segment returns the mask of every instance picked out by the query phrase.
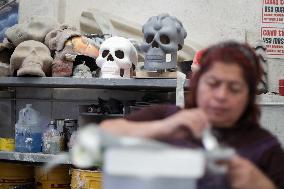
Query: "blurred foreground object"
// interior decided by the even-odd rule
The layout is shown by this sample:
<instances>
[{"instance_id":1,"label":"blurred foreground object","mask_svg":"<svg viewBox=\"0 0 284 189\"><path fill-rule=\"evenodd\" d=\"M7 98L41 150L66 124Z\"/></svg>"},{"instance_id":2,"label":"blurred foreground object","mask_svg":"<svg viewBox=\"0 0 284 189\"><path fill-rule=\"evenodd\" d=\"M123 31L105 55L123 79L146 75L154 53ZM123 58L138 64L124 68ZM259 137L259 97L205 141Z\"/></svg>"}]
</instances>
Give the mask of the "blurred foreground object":
<instances>
[{"instance_id":1,"label":"blurred foreground object","mask_svg":"<svg viewBox=\"0 0 284 189\"><path fill-rule=\"evenodd\" d=\"M104 185L105 189L120 188L128 189L132 188L139 189L145 188L149 189L170 188L176 188L180 189L187 188L196 188L196 180L204 175L206 170L206 166L213 172L217 174L224 174L224 169L219 167L215 162L219 160L228 160L234 155L234 151L230 148L222 148L217 142L210 130L205 133L203 141L205 147L205 151L201 149L181 149L168 144L148 139L140 138L113 136L103 131L96 125L89 125L79 130L72 148L69 154L65 153L61 158L69 158L74 166L80 168L91 168L99 165L103 165ZM60 163L59 157L58 159L47 164L47 168L55 167L55 162Z\"/></svg>"}]
</instances>

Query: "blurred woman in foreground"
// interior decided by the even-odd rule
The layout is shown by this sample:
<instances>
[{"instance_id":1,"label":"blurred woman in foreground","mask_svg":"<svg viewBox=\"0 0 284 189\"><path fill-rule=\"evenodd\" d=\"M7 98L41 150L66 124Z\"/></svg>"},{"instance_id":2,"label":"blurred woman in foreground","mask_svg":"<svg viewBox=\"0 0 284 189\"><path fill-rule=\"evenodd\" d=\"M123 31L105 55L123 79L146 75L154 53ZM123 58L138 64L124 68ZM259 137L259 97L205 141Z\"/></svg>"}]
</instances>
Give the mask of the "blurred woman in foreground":
<instances>
[{"instance_id":1,"label":"blurred woman in foreground","mask_svg":"<svg viewBox=\"0 0 284 189\"><path fill-rule=\"evenodd\" d=\"M192 146L192 144L198 145L198 138L200 138L204 129L211 125L220 143L230 146L236 149L238 155L227 162L229 168L228 175L230 186L232 189L269 189L284 188L284 153L277 139L267 131L260 127L259 120L260 115L259 108L256 103L256 98L257 86L261 76L261 70L258 59L254 52L248 45L235 42L225 42L210 47L204 51L201 59L199 71L194 74L191 83L192 94L187 101L187 108L181 109L172 105L160 105L151 107L134 113L130 115L125 119L108 120L102 123L101 127L108 132L115 134L151 138L167 142L181 146ZM218 186L219 189L229 187L224 183L223 187ZM207 186L214 188L208 180Z\"/></svg>"}]
</instances>

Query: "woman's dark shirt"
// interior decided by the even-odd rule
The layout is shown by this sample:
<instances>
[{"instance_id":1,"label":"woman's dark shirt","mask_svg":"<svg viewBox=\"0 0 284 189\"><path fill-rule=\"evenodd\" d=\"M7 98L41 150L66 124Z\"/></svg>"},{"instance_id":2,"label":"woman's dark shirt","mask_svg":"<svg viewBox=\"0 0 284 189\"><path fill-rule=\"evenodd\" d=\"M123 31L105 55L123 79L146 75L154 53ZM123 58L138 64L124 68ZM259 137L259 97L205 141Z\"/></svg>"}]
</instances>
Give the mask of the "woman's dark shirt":
<instances>
[{"instance_id":1,"label":"woman's dark shirt","mask_svg":"<svg viewBox=\"0 0 284 189\"><path fill-rule=\"evenodd\" d=\"M214 132L220 143L232 147L236 150L239 155L251 161L271 179L279 189L284 189L284 152L280 144L276 138L268 131L263 128L259 127L247 129L244 128L216 129L215 128ZM158 105L143 109L133 113L126 117L127 120L138 121L150 121L163 119L176 113L181 110L181 109L173 105ZM166 141L179 146L188 147L192 146L191 141L183 141L170 140ZM207 182L207 185L211 185L208 188L215 188L214 186ZM207 188L204 184L203 188ZM227 188L226 186L221 188Z\"/></svg>"}]
</instances>

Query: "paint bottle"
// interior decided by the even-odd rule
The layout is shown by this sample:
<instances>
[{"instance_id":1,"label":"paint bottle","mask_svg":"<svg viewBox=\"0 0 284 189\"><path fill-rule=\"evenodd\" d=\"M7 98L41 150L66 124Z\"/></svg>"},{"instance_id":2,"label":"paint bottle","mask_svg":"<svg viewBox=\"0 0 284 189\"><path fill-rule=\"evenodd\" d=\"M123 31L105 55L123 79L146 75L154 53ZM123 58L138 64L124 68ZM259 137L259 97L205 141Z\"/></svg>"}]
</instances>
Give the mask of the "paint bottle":
<instances>
[{"instance_id":1,"label":"paint bottle","mask_svg":"<svg viewBox=\"0 0 284 189\"><path fill-rule=\"evenodd\" d=\"M48 124L48 128L43 134L43 150L42 148L43 153L53 154L57 154L61 152L62 150L63 142L62 137L60 133L56 128L54 121L51 121L49 125Z\"/></svg>"}]
</instances>

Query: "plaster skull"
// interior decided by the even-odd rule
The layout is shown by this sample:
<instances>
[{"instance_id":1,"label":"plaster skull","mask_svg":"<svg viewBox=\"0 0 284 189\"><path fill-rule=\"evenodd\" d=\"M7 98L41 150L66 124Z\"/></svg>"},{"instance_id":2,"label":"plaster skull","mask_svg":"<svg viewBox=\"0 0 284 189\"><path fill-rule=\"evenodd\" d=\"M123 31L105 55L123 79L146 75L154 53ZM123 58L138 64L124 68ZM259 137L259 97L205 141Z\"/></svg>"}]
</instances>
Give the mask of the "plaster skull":
<instances>
[{"instance_id":1,"label":"plaster skull","mask_svg":"<svg viewBox=\"0 0 284 189\"><path fill-rule=\"evenodd\" d=\"M127 39L122 37L118 37L114 36L116 37L111 37L107 39L102 43L99 51L99 55L96 60L97 65L101 68L101 77L104 78L129 78L130 76L130 70L132 66L132 64L136 65L138 61L138 57L137 52L135 48L131 42ZM121 70L123 71L123 75L121 77Z\"/></svg>"},{"instance_id":2,"label":"plaster skull","mask_svg":"<svg viewBox=\"0 0 284 189\"><path fill-rule=\"evenodd\" d=\"M28 40L33 40L41 42L44 42L45 37L47 33L57 26L58 23L53 19L48 17L44 17L38 16L37 17L33 17L30 19L20 24L17 24L7 29L5 33L6 37L16 46L20 44L22 42Z\"/></svg>"},{"instance_id":3,"label":"plaster skull","mask_svg":"<svg viewBox=\"0 0 284 189\"><path fill-rule=\"evenodd\" d=\"M80 64L75 67L73 71L73 77L76 78L92 78L92 73L89 67L87 66L83 63L84 64Z\"/></svg>"},{"instance_id":4,"label":"plaster skull","mask_svg":"<svg viewBox=\"0 0 284 189\"><path fill-rule=\"evenodd\" d=\"M16 70L17 72L17 76L27 75L40 76L45 77L43 76L50 75L51 69L51 65L53 60L51 56L50 51L44 44L37 41L32 40L28 40L21 43L16 47L11 57L10 62L10 70L13 74Z\"/></svg>"},{"instance_id":5,"label":"plaster skull","mask_svg":"<svg viewBox=\"0 0 284 189\"><path fill-rule=\"evenodd\" d=\"M140 48L145 54L145 61L144 68L149 71L153 71L171 69L175 69L177 64L177 51L182 49L187 33L183 27L182 23L178 19L167 14L163 14L151 17L143 26L142 31L144 34L144 40Z\"/></svg>"},{"instance_id":6,"label":"plaster skull","mask_svg":"<svg viewBox=\"0 0 284 189\"><path fill-rule=\"evenodd\" d=\"M44 43L50 50L61 51L64 47L66 42L73 37L80 36L80 32L74 27L66 24L63 24L53 29L45 36L45 40Z\"/></svg>"}]
</instances>

